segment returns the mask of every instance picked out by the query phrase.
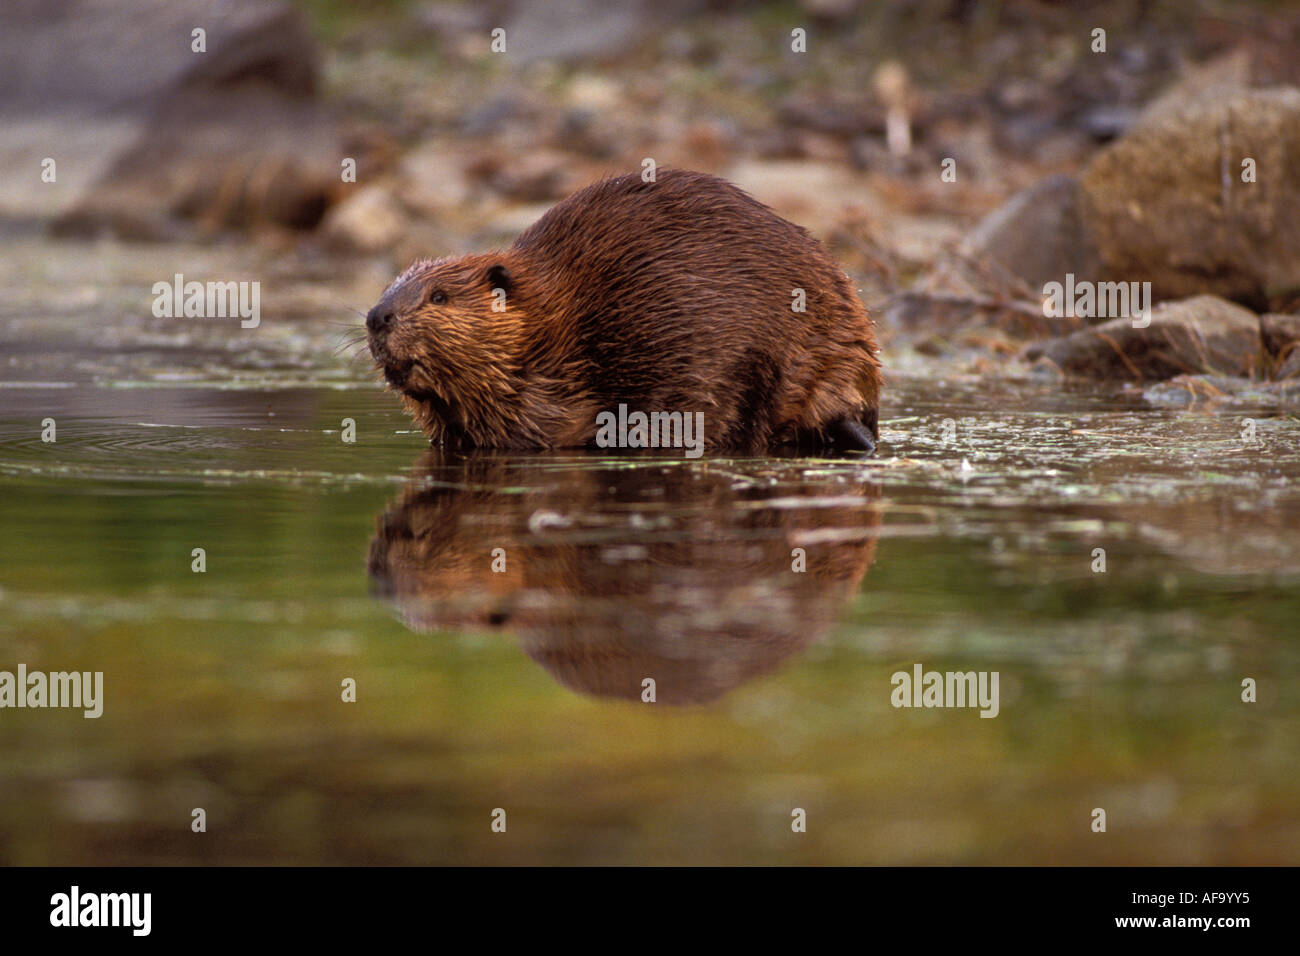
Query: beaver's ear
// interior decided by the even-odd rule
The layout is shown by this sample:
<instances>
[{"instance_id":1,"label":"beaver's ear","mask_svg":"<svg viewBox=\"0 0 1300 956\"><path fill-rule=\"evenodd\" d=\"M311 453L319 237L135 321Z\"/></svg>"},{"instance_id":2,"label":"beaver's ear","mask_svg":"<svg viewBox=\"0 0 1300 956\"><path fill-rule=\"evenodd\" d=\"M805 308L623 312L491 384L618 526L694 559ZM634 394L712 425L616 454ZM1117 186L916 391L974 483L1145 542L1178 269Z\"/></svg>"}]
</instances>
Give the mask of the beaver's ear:
<instances>
[{"instance_id":1,"label":"beaver's ear","mask_svg":"<svg viewBox=\"0 0 1300 956\"><path fill-rule=\"evenodd\" d=\"M510 274L504 265L499 263L493 265L487 269L486 274L487 281L491 289L501 288L508 292L511 290L512 282Z\"/></svg>"}]
</instances>

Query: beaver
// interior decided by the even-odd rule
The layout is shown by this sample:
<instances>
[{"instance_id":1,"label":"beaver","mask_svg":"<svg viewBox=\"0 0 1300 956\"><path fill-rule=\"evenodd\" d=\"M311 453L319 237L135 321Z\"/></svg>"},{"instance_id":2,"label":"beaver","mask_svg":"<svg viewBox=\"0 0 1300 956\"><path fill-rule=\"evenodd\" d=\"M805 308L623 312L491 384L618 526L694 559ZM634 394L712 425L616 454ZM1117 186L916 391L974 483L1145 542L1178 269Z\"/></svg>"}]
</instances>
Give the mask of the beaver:
<instances>
[{"instance_id":1,"label":"beaver","mask_svg":"<svg viewBox=\"0 0 1300 956\"><path fill-rule=\"evenodd\" d=\"M709 451L765 453L787 445L873 452L877 438L881 375L873 324L847 276L814 237L724 179L688 170L662 170L652 182L635 173L597 182L558 203L504 251L415 262L395 279L366 317L368 344L377 367L432 443L455 448L528 449L601 445L601 413L637 424L626 410L652 416L668 445L671 414L702 422Z\"/></svg>"},{"instance_id":2,"label":"beaver","mask_svg":"<svg viewBox=\"0 0 1300 956\"><path fill-rule=\"evenodd\" d=\"M658 703L703 704L782 666L827 634L857 593L875 558L882 517L879 486L826 471L809 476L797 459L763 461L761 482L675 461L543 461L488 449L463 454L442 448L424 449L403 489L376 520L366 565L373 594L386 599L406 626L420 633L488 631L505 633L562 685L589 696L640 699L644 677L656 679ZM648 509L655 519L654 533L648 537L642 520Z\"/></svg>"}]
</instances>

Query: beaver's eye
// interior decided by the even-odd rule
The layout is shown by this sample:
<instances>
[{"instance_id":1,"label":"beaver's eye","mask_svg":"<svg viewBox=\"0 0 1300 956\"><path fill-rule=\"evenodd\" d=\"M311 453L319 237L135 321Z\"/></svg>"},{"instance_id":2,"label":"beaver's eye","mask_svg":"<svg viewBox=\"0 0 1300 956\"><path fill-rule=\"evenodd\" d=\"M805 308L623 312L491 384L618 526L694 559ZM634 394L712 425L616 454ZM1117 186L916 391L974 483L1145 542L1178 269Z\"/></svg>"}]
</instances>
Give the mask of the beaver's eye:
<instances>
[{"instance_id":1,"label":"beaver's eye","mask_svg":"<svg viewBox=\"0 0 1300 956\"><path fill-rule=\"evenodd\" d=\"M439 305L447 303L447 296L442 290L435 290L431 295L429 300L432 304Z\"/></svg>"}]
</instances>

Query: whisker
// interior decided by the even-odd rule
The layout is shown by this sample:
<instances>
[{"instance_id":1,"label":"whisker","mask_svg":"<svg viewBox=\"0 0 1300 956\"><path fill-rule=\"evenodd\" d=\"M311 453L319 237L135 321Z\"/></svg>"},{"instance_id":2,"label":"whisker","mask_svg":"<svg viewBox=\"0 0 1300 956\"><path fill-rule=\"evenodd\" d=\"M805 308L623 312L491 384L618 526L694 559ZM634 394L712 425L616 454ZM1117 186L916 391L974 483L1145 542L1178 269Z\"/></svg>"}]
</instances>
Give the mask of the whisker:
<instances>
[{"instance_id":1,"label":"whisker","mask_svg":"<svg viewBox=\"0 0 1300 956\"><path fill-rule=\"evenodd\" d=\"M358 334L354 331L344 336L335 350L335 354L345 349L349 349L361 345L366 344L368 337L364 334Z\"/></svg>"},{"instance_id":2,"label":"whisker","mask_svg":"<svg viewBox=\"0 0 1300 956\"><path fill-rule=\"evenodd\" d=\"M328 300L336 307L351 312L362 318L366 317L366 312L358 309L341 300L331 297Z\"/></svg>"},{"instance_id":3,"label":"whisker","mask_svg":"<svg viewBox=\"0 0 1300 956\"><path fill-rule=\"evenodd\" d=\"M343 343L334 349L332 354L337 357L342 354L347 354L349 358L355 358L363 354L359 347L365 343L357 342Z\"/></svg>"}]
</instances>

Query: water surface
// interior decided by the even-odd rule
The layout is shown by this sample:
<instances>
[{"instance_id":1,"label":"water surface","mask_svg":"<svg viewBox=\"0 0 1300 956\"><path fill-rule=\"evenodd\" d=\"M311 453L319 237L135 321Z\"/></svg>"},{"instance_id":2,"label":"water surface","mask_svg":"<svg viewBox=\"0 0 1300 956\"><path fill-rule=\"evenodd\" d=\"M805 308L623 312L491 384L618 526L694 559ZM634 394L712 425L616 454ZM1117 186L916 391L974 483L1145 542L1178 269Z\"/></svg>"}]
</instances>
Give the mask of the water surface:
<instances>
[{"instance_id":1,"label":"water surface","mask_svg":"<svg viewBox=\"0 0 1300 956\"><path fill-rule=\"evenodd\" d=\"M151 319L141 288L170 267L91 248L84 289L9 268L0 338L0 669L103 670L106 704L98 721L74 711L0 710L0 863L1293 863L1300 858L1300 644L1300 422L1275 408L1155 408L1135 394L953 376L939 366L892 375L879 454L870 460L712 459L584 453L446 455L432 449L340 343L347 312L321 306L317 317L270 314L256 330ZM999 672L1000 712L892 708L890 675L919 663L927 669ZM190 832L192 808L206 809L208 832ZM1258 681L1258 703L1240 701L1244 677ZM790 832L794 807L808 811L807 833ZM1095 807L1107 809L1108 833L1090 831ZM507 810L507 833L489 830L496 807ZM193 548L205 549L206 572L191 571ZM340 700L345 678L356 680L356 703ZM56 421L57 441L41 441L43 419Z\"/></svg>"}]
</instances>

